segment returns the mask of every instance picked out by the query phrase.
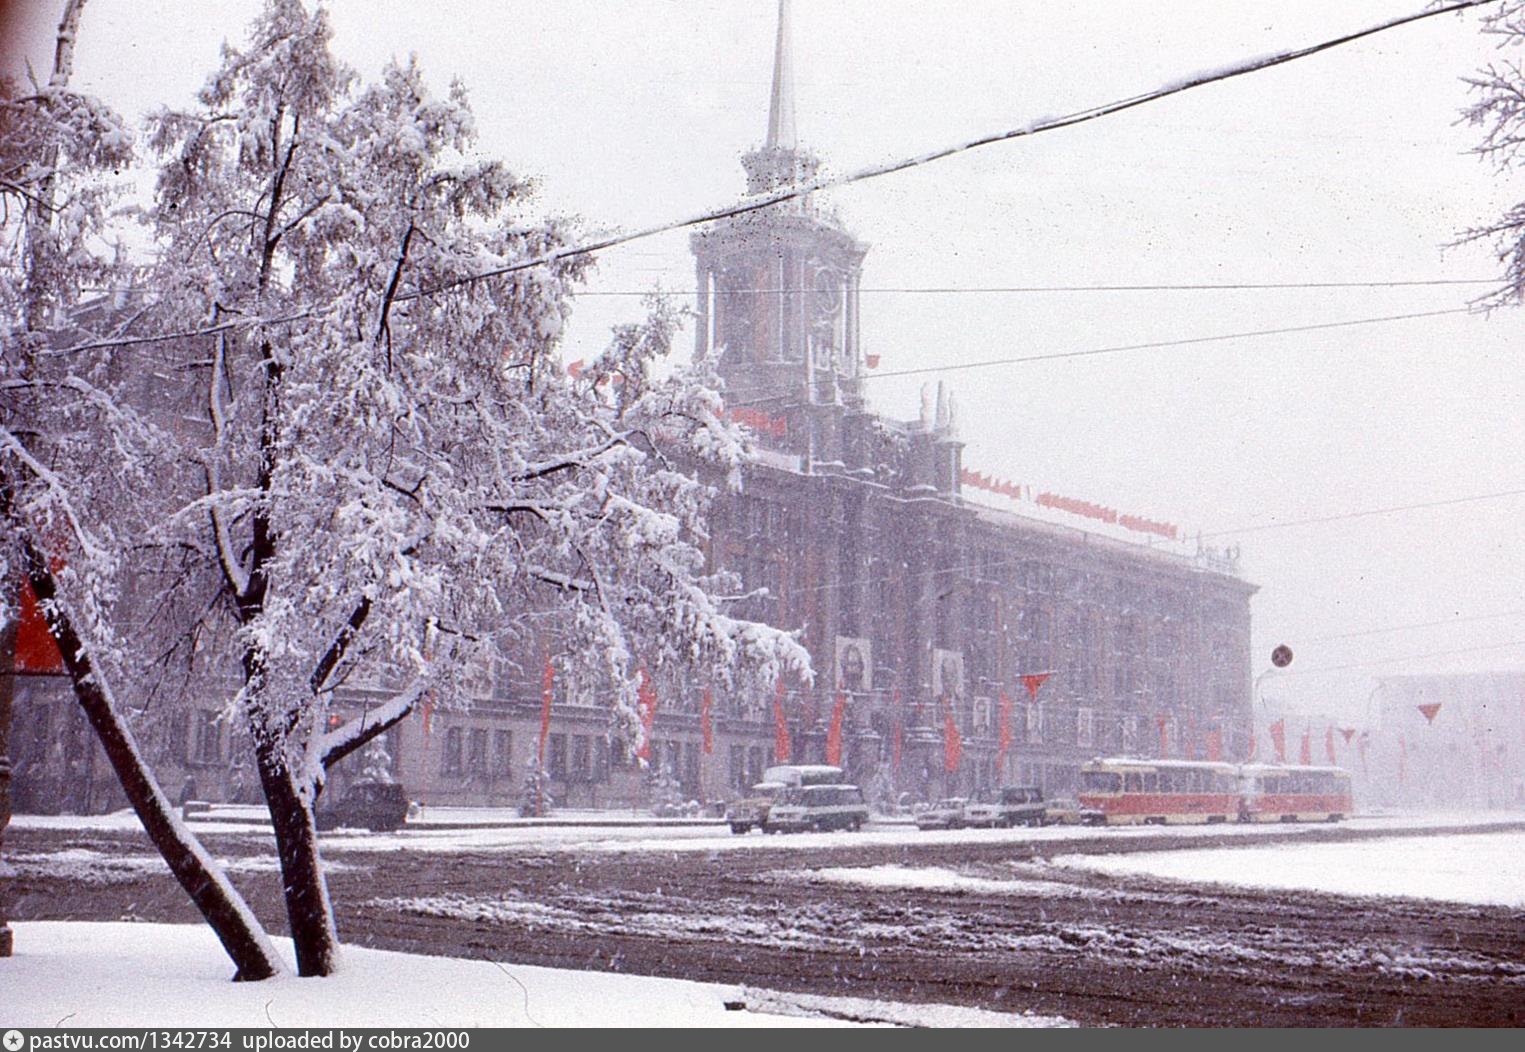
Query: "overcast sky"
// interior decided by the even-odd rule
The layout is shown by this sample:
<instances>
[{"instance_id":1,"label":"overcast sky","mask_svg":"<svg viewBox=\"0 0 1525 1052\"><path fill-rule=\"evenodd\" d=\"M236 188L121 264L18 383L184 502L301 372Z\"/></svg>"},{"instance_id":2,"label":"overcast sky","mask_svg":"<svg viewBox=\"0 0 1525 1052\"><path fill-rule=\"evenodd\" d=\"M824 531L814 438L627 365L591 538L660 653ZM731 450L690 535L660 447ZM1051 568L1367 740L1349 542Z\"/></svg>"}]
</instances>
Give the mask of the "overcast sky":
<instances>
[{"instance_id":1,"label":"overcast sky","mask_svg":"<svg viewBox=\"0 0 1525 1052\"><path fill-rule=\"evenodd\" d=\"M1525 190L1467 154L1478 134L1457 121L1468 96L1462 77L1495 55L1471 15L1434 18L1338 50L1076 128L990 148L825 195L853 231L868 243L862 334L886 371L1459 308L1487 286L1147 292L906 292L1042 286L1490 279L1499 269L1486 249L1445 247L1466 227L1489 220ZM1204 532L1524 489L1520 311L1411 320L952 373L969 467ZM581 215L594 227L633 228L732 201L743 187L738 155L761 142L766 120L776 5L766 0L333 1L336 51L369 77L391 56L415 51L438 89L457 77L470 89L487 152L540 179L546 209ZM1328 37L1422 7L1424 1L1092 4L799 0L793 5L800 137L837 172L1138 93L1203 68ZM1298 658L1266 691L1299 705L1360 713L1376 672L1525 666L1525 497L1513 497L1243 534L1243 572L1262 588L1254 601L1256 673L1276 642L1290 643ZM91 0L82 26L75 83L133 117L159 103L184 104L257 9L257 0ZM694 276L684 233L608 251L569 332L569 359L596 353L610 324L638 314L636 294L657 284L688 295ZM889 416L913 417L926 376L870 380L871 403ZM57 0L44 0L27 44L40 71L48 65Z\"/></svg>"}]
</instances>

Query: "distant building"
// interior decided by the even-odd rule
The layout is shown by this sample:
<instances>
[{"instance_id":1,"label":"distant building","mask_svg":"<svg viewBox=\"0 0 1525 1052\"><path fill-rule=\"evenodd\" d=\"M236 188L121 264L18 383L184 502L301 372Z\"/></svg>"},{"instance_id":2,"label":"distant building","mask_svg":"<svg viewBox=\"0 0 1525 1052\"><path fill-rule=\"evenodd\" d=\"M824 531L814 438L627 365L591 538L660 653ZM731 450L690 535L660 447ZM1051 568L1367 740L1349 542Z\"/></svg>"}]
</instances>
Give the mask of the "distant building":
<instances>
[{"instance_id":1,"label":"distant building","mask_svg":"<svg viewBox=\"0 0 1525 1052\"><path fill-rule=\"evenodd\" d=\"M1376 740L1371 757L1374 790L1380 800L1392 806L1444 808L1496 808L1525 806L1525 670L1463 673L1424 673L1380 676L1373 696L1377 704Z\"/></svg>"}]
</instances>

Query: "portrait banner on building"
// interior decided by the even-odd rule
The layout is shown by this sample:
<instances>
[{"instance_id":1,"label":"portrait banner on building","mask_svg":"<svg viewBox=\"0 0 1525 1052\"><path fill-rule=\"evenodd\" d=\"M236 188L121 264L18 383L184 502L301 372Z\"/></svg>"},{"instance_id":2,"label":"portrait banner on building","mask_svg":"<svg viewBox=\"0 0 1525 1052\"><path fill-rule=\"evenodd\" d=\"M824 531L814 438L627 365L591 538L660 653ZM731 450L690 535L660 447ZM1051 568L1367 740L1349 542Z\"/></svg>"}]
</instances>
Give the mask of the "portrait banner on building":
<instances>
[{"instance_id":1,"label":"portrait banner on building","mask_svg":"<svg viewBox=\"0 0 1525 1052\"><path fill-rule=\"evenodd\" d=\"M961 703L964 695L964 658L962 652L956 650L934 649L932 653L932 696L936 699L944 699L956 706Z\"/></svg>"},{"instance_id":2,"label":"portrait banner on building","mask_svg":"<svg viewBox=\"0 0 1525 1052\"><path fill-rule=\"evenodd\" d=\"M868 638L837 636L835 642L835 682L838 688L854 694L872 691L872 643Z\"/></svg>"}]
</instances>

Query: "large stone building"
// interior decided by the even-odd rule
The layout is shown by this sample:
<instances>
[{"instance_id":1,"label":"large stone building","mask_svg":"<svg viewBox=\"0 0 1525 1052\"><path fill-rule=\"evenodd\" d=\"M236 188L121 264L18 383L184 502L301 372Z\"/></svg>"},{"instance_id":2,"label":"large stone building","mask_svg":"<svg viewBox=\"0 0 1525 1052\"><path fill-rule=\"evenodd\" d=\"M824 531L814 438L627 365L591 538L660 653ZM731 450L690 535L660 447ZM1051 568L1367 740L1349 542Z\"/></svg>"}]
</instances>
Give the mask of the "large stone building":
<instances>
[{"instance_id":1,"label":"large stone building","mask_svg":"<svg viewBox=\"0 0 1525 1052\"><path fill-rule=\"evenodd\" d=\"M892 421L869 410L862 391L867 363L860 340L860 283L867 247L806 196L705 226L692 239L698 282L697 354L717 354L730 412L756 433L757 453L740 493L723 496L712 525L710 558L761 590L740 613L800 632L817 672L814 684L788 683L775 693L704 698L681 683L662 683L649 767L608 736L610 708L563 673L553 677L545 755L554 799L575 806L647 806L660 795L719 801L750 785L775 760L838 761L879 801L978 792L1009 783L1039 784L1052 794L1071 790L1080 764L1092 756L1119 753L1241 759L1250 745L1250 586L1222 554L1131 542L983 501L989 482L965 471L950 397L929 391L918 420ZM509 804L520 800L526 767L539 752L546 689L538 659L483 689L468 709L426 708L388 733L391 768L415 798L431 804ZM256 791L212 705L172 719L157 743L166 784L191 779L199 795L229 798ZM811 178L819 162L796 142L787 22L781 17L765 142L743 158L749 193L762 194ZM84 735L65 693L22 689L43 717L18 706L18 791L32 803L59 800L69 775L45 755ZM97 785L83 770L84 748L75 786Z\"/></svg>"}]
</instances>

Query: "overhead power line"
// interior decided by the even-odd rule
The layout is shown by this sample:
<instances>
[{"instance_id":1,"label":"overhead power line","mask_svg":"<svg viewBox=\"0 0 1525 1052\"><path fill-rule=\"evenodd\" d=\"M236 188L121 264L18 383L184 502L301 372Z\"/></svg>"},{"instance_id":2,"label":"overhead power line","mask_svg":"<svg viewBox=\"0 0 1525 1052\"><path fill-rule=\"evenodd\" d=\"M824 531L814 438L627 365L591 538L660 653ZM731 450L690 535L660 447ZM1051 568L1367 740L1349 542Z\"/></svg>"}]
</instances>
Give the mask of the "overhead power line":
<instances>
[{"instance_id":1,"label":"overhead power line","mask_svg":"<svg viewBox=\"0 0 1525 1052\"><path fill-rule=\"evenodd\" d=\"M661 234L757 211L814 193L914 168L995 143L1032 136L1096 120L1210 84L1283 65L1408 24L1499 1L1495 0L1461 0L1402 16L1308 46L1243 60L1228 66L1179 79L1146 92L1059 117L1041 119L1019 126L898 160L863 168L840 176L822 177L756 196L724 208L622 234L611 234L580 245L564 247L514 263L459 278L397 296L397 300L409 300L441 293L479 281L547 265Z\"/></svg>"},{"instance_id":2,"label":"overhead power line","mask_svg":"<svg viewBox=\"0 0 1525 1052\"><path fill-rule=\"evenodd\" d=\"M1201 532L1200 536L1204 539L1227 536L1233 536L1276 529L1329 523L1353 519L1378 516L1408 511L1442 507L1525 495L1525 489L1516 489L1454 498L1408 504L1323 516L1277 522L1231 529Z\"/></svg>"},{"instance_id":3,"label":"overhead power line","mask_svg":"<svg viewBox=\"0 0 1525 1052\"><path fill-rule=\"evenodd\" d=\"M1089 285L929 286L900 286L862 287L855 290L860 294L912 294L916 295L1094 293L1204 291L1239 291L1395 288L1496 285L1499 279L1474 279L1351 280L1345 281L1100 284ZM819 291L811 288L726 288L719 295L786 295L809 294ZM647 297L653 295L654 289L578 291L575 298ZM695 292L663 290L663 294L695 298Z\"/></svg>"},{"instance_id":4,"label":"overhead power line","mask_svg":"<svg viewBox=\"0 0 1525 1052\"><path fill-rule=\"evenodd\" d=\"M1414 622L1358 631L1302 638L1301 642L1307 643L1331 641L1364 637L1423 628L1444 627L1482 621L1521 617L1525 617L1525 610L1515 610L1496 613L1421 622ZM1295 637L1291 642L1299 642Z\"/></svg>"},{"instance_id":5,"label":"overhead power line","mask_svg":"<svg viewBox=\"0 0 1525 1052\"><path fill-rule=\"evenodd\" d=\"M1279 671L1278 678L1333 672L1365 669L1409 662L1415 660L1437 657L1476 653L1513 648L1525 648L1525 639L1508 642L1471 647L1434 651L1339 665Z\"/></svg>"},{"instance_id":6,"label":"overhead power line","mask_svg":"<svg viewBox=\"0 0 1525 1052\"><path fill-rule=\"evenodd\" d=\"M957 372L1005 365L1098 356L1168 347L1185 346L1250 338L1307 332L1467 313L1472 313L1471 308L1460 307L1428 311L1326 322L1161 341L1155 341L1063 352L1054 352L959 363L866 373L863 379L877 379L920 374Z\"/></svg>"}]
</instances>

